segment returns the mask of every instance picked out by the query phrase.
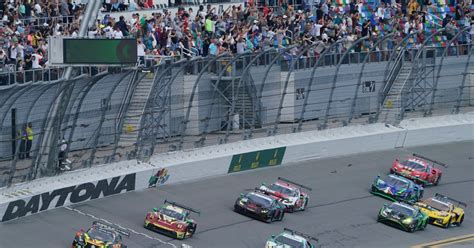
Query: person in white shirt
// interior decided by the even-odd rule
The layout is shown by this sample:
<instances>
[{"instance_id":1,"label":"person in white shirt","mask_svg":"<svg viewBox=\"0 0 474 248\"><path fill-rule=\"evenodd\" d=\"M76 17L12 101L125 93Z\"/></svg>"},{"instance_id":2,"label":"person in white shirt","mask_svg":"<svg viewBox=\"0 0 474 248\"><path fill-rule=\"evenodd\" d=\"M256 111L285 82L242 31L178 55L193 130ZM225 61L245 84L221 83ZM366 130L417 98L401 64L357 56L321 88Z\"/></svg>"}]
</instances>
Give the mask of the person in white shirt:
<instances>
[{"instance_id":1,"label":"person in white shirt","mask_svg":"<svg viewBox=\"0 0 474 248\"><path fill-rule=\"evenodd\" d=\"M145 52L146 47L145 46L142 42L140 38L137 41L137 55L139 59L139 64L141 64L143 65L145 61L144 61L146 53Z\"/></svg>"},{"instance_id":2,"label":"person in white shirt","mask_svg":"<svg viewBox=\"0 0 474 248\"><path fill-rule=\"evenodd\" d=\"M111 25L111 23L107 23L109 24L102 30L105 32L105 37L109 39L115 38L114 37L114 31Z\"/></svg>"},{"instance_id":3,"label":"person in white shirt","mask_svg":"<svg viewBox=\"0 0 474 248\"><path fill-rule=\"evenodd\" d=\"M88 38L92 39L95 38L97 37L95 36L99 33L98 32L96 28L94 28L88 31Z\"/></svg>"},{"instance_id":4,"label":"person in white shirt","mask_svg":"<svg viewBox=\"0 0 474 248\"><path fill-rule=\"evenodd\" d=\"M35 53L31 55L32 67L34 69L40 69L42 68L40 64L40 60L44 57L39 54Z\"/></svg>"},{"instance_id":5,"label":"person in white shirt","mask_svg":"<svg viewBox=\"0 0 474 248\"><path fill-rule=\"evenodd\" d=\"M120 27L115 27L115 30L113 32L113 38L118 39L122 39L124 37L122 31L118 28Z\"/></svg>"}]
</instances>

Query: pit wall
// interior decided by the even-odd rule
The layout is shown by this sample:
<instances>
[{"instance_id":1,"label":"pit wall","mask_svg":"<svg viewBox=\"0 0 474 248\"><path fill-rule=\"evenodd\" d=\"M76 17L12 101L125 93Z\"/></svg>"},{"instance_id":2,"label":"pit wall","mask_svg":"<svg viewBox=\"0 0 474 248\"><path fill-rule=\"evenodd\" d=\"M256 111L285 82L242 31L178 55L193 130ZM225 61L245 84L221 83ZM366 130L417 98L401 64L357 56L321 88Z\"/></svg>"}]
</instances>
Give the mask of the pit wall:
<instances>
[{"instance_id":1,"label":"pit wall","mask_svg":"<svg viewBox=\"0 0 474 248\"><path fill-rule=\"evenodd\" d=\"M295 165L302 161L361 153L392 149L396 147L408 147L474 140L474 112L465 114L404 120L396 127L380 123L337 128L320 131L314 131L292 134L281 135L185 151L153 156L149 162L126 161L63 174L59 176L40 179L27 183L0 190L0 221L5 222L48 210L122 193L170 184L195 180L266 167Z\"/></svg>"}]
</instances>

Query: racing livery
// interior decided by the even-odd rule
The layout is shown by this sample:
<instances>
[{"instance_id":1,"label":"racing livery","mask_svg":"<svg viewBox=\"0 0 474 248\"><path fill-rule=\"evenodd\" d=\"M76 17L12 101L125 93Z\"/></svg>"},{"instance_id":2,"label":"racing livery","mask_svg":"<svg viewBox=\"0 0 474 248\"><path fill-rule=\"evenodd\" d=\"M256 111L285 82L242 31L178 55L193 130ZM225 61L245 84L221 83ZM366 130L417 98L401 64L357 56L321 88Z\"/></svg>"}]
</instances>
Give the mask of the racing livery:
<instances>
[{"instance_id":1,"label":"racing livery","mask_svg":"<svg viewBox=\"0 0 474 248\"><path fill-rule=\"evenodd\" d=\"M240 197L236 201L234 207L234 211L248 216L257 219L270 223L274 221L280 221L284 218L285 206L276 198L265 194L265 193L257 191L253 191L246 194L241 193Z\"/></svg>"},{"instance_id":2,"label":"racing livery","mask_svg":"<svg viewBox=\"0 0 474 248\"><path fill-rule=\"evenodd\" d=\"M409 205L404 203L398 202L394 202L389 205L385 204L379 212L378 214L377 221L380 222L397 227L408 232L413 232L417 230L424 230L428 223L428 216L422 211L417 207Z\"/></svg>"},{"instance_id":3,"label":"racing livery","mask_svg":"<svg viewBox=\"0 0 474 248\"><path fill-rule=\"evenodd\" d=\"M407 158L401 161L398 159L395 160L390 170L391 173L400 175L404 177L412 180L420 184L425 185L438 185L442 175L442 171L438 168L433 167L436 165L447 167L447 165L441 162L434 160L428 158L417 154L413 154L413 156Z\"/></svg>"},{"instance_id":4,"label":"racing livery","mask_svg":"<svg viewBox=\"0 0 474 248\"><path fill-rule=\"evenodd\" d=\"M284 228L284 230L281 234L277 235L273 235L266 243L265 248L316 248L315 243L317 243L318 239L310 236L290 229ZM312 243L309 241L315 241Z\"/></svg>"},{"instance_id":5,"label":"racing livery","mask_svg":"<svg viewBox=\"0 0 474 248\"><path fill-rule=\"evenodd\" d=\"M416 202L422 198L424 190L422 186L417 184L410 180L393 174L389 174L385 179L381 179L380 176L377 176L370 188L370 192L373 194L378 195L393 201L402 201L412 203Z\"/></svg>"},{"instance_id":6,"label":"racing livery","mask_svg":"<svg viewBox=\"0 0 474 248\"><path fill-rule=\"evenodd\" d=\"M201 213L196 210L177 203L165 200L163 204L160 209L155 208L150 212L147 213L144 223L144 227L151 230L176 238L181 240L187 238L192 237L196 230L197 225L194 220L190 219L190 213L193 212L199 214Z\"/></svg>"},{"instance_id":7,"label":"racing livery","mask_svg":"<svg viewBox=\"0 0 474 248\"><path fill-rule=\"evenodd\" d=\"M94 221L92 225L87 231L81 230L77 232L75 236L72 244L72 248L126 248L127 246L122 243L122 239L121 235L129 236L129 233L122 230L100 222Z\"/></svg>"},{"instance_id":8,"label":"racing livery","mask_svg":"<svg viewBox=\"0 0 474 248\"><path fill-rule=\"evenodd\" d=\"M464 210L459 206L467 207L467 204L453 199L440 194L436 193L434 197L428 198L413 204L420 208L423 212L429 216L429 222L434 225L440 226L446 228L450 227L452 225L461 225L464 219Z\"/></svg>"},{"instance_id":9,"label":"racing livery","mask_svg":"<svg viewBox=\"0 0 474 248\"><path fill-rule=\"evenodd\" d=\"M300 189L305 189L311 191L312 189L306 186L302 185L281 177L278 177L278 181L272 184L268 185L262 184L258 189L268 195L274 196L284 205L287 212L304 211L309 201L309 196L304 192Z\"/></svg>"}]
</instances>

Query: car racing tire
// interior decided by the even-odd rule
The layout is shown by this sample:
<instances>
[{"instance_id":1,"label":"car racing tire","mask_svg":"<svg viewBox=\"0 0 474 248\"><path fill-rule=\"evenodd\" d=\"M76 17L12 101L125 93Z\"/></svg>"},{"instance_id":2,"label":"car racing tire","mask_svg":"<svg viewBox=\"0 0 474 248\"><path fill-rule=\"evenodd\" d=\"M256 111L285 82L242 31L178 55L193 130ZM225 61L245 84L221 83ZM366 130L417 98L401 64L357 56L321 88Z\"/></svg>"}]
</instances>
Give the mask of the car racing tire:
<instances>
[{"instance_id":1,"label":"car racing tire","mask_svg":"<svg viewBox=\"0 0 474 248\"><path fill-rule=\"evenodd\" d=\"M460 219L460 220L458 224L458 226L462 226L461 225L463 222L464 218L464 214L463 214Z\"/></svg>"},{"instance_id":2,"label":"car racing tire","mask_svg":"<svg viewBox=\"0 0 474 248\"><path fill-rule=\"evenodd\" d=\"M196 231L197 227L197 224L195 224L193 229L192 230L189 235L189 237L192 237Z\"/></svg>"},{"instance_id":3,"label":"car racing tire","mask_svg":"<svg viewBox=\"0 0 474 248\"><path fill-rule=\"evenodd\" d=\"M413 227L409 227L408 230L409 233L411 233L415 232L416 228L415 224Z\"/></svg>"},{"instance_id":4,"label":"car racing tire","mask_svg":"<svg viewBox=\"0 0 474 248\"><path fill-rule=\"evenodd\" d=\"M285 213L286 212L282 211L278 219L278 221L282 221L284 217Z\"/></svg>"},{"instance_id":5,"label":"car racing tire","mask_svg":"<svg viewBox=\"0 0 474 248\"><path fill-rule=\"evenodd\" d=\"M439 175L434 183L435 186L439 184L439 182L441 179L442 175Z\"/></svg>"},{"instance_id":6,"label":"car racing tire","mask_svg":"<svg viewBox=\"0 0 474 248\"><path fill-rule=\"evenodd\" d=\"M301 211L305 211L308 204L309 199L307 198L305 198L305 202Z\"/></svg>"},{"instance_id":7,"label":"car racing tire","mask_svg":"<svg viewBox=\"0 0 474 248\"><path fill-rule=\"evenodd\" d=\"M450 227L452 219L452 217L450 217L447 223L444 227L446 229L448 229Z\"/></svg>"}]
</instances>

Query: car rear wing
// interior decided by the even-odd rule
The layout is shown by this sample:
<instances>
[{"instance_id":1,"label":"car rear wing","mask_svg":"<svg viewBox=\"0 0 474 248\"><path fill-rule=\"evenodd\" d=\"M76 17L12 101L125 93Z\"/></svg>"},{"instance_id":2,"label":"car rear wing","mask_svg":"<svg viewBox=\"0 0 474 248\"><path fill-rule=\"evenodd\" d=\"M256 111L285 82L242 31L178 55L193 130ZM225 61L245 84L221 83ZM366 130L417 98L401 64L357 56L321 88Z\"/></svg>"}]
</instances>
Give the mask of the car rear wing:
<instances>
[{"instance_id":1,"label":"car rear wing","mask_svg":"<svg viewBox=\"0 0 474 248\"><path fill-rule=\"evenodd\" d=\"M108 224L104 222L100 221L95 221L94 220L93 225L101 227L106 229L110 229L117 232L118 233L125 236L129 237L130 235L130 233L125 230L125 228L116 225L110 224Z\"/></svg>"},{"instance_id":2,"label":"car rear wing","mask_svg":"<svg viewBox=\"0 0 474 248\"><path fill-rule=\"evenodd\" d=\"M292 181L288 179L282 177L278 177L278 180L288 183L292 184L301 188L303 188L307 190L312 191L312 188L308 187L298 183Z\"/></svg>"},{"instance_id":3,"label":"car rear wing","mask_svg":"<svg viewBox=\"0 0 474 248\"><path fill-rule=\"evenodd\" d=\"M467 204L465 203L454 199L443 195L438 193L435 193L435 198L439 200L448 200L450 202L459 206L462 206L467 207Z\"/></svg>"},{"instance_id":4,"label":"car rear wing","mask_svg":"<svg viewBox=\"0 0 474 248\"><path fill-rule=\"evenodd\" d=\"M448 165L444 163L440 162L436 160L431 159L421 155L413 153L412 155L417 158L423 159L431 162L434 164L436 164L446 168L448 167Z\"/></svg>"},{"instance_id":5,"label":"car rear wing","mask_svg":"<svg viewBox=\"0 0 474 248\"><path fill-rule=\"evenodd\" d=\"M306 234L287 228L284 228L284 231L291 233L293 235L298 235L304 237L304 238L313 240L317 242L319 242L319 239L316 238Z\"/></svg>"},{"instance_id":6,"label":"car rear wing","mask_svg":"<svg viewBox=\"0 0 474 248\"><path fill-rule=\"evenodd\" d=\"M271 192L264 190L261 189L257 187L252 190L252 191L256 192L260 192L266 195L269 195L277 197L276 196L276 195ZM280 198L284 200L288 200L289 202L289 199L281 196L277 196Z\"/></svg>"},{"instance_id":7,"label":"car rear wing","mask_svg":"<svg viewBox=\"0 0 474 248\"><path fill-rule=\"evenodd\" d=\"M174 206L182 208L195 213L199 215L200 215L200 211L186 206L178 203L166 200L164 202L165 204L169 204Z\"/></svg>"}]
</instances>

